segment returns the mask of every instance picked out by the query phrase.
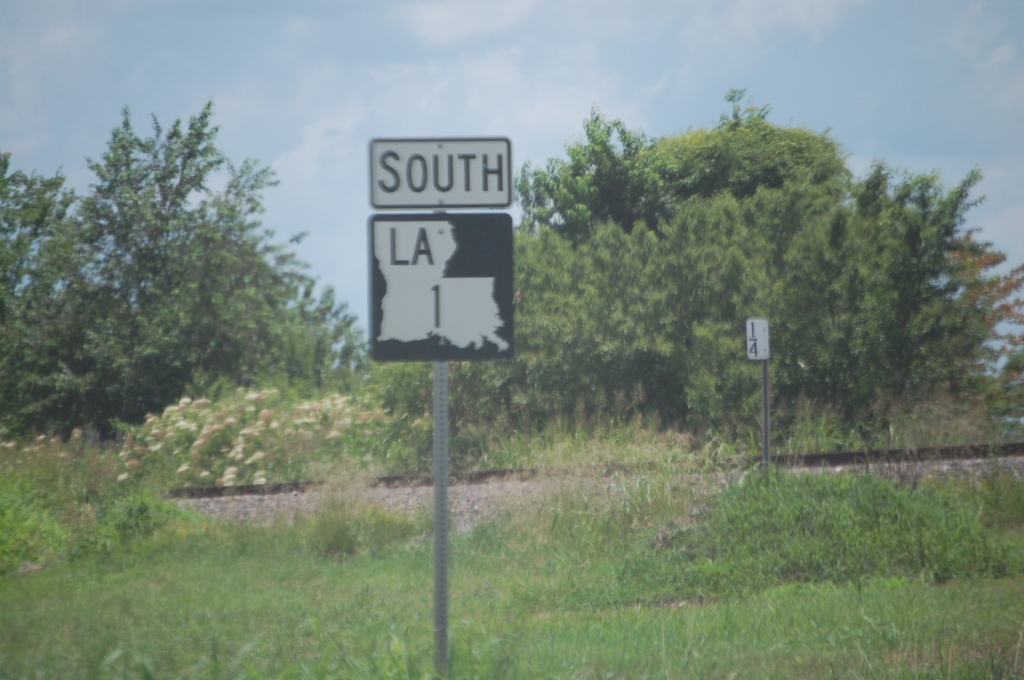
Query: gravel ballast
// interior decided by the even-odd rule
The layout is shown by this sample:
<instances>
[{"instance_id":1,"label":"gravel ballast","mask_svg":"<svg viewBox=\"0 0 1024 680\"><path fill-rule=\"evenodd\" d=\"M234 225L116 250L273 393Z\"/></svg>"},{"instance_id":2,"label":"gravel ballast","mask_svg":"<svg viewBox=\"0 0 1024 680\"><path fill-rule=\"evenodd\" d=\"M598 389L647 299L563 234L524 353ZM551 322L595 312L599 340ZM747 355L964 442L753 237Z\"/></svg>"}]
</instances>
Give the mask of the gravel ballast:
<instances>
[{"instance_id":1,"label":"gravel ballast","mask_svg":"<svg viewBox=\"0 0 1024 680\"><path fill-rule=\"evenodd\" d=\"M522 480L495 480L473 484L453 484L449 490L449 505L455 533L465 532L478 524L516 513L536 511L560 493L572 490L606 500L625 493L641 479L637 475L616 474L608 477L592 476L543 476ZM274 521L292 522L299 516L317 511L339 497L339 493L317 488L289 493L241 495L212 498L184 498L174 500L181 507L188 507L220 520L265 522ZM1013 456L996 460L984 459L873 464L866 469L901 482L939 475L978 475L990 471L996 465L1024 479L1024 456ZM432 486L396 487L375 487L350 490L343 497L380 505L389 510L406 513L430 513L432 506ZM717 473L713 475L693 476L690 481L706 489L721 487L743 475ZM798 468L800 472L835 473L853 469L865 469L865 466L840 466L824 468Z\"/></svg>"}]
</instances>

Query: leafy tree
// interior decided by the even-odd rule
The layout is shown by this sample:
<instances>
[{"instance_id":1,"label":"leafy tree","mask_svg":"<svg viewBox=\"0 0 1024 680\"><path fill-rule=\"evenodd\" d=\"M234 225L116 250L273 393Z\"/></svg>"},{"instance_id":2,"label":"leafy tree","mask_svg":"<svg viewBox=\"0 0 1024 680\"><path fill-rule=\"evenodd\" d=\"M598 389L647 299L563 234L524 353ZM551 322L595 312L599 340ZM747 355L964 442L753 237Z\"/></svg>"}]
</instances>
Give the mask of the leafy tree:
<instances>
[{"instance_id":1,"label":"leafy tree","mask_svg":"<svg viewBox=\"0 0 1024 680\"><path fill-rule=\"evenodd\" d=\"M63 190L63 178L58 175L52 178L45 178L20 172L10 172L10 154L0 154L0 278L0 323L7 323L15 297L24 286L24 279L38 242L51 234L55 224L61 221L73 199L73 194Z\"/></svg>"},{"instance_id":2,"label":"leafy tree","mask_svg":"<svg viewBox=\"0 0 1024 680\"><path fill-rule=\"evenodd\" d=\"M1010 289L1019 289L1019 277L990 276L985 271L1005 259L986 244L977 243L964 228L967 211L978 202L970 200L970 191L982 177L975 170L947 193L936 175L905 176L894 182L891 171L879 163L854 189L856 208L853 214L852 262L846 273L848 285L859 294L850 296L849 306L858 322L850 326L851 353L857 357L858 374L847 376L851 402L863 402L879 393L897 398L939 388L955 392L977 392L975 382L984 375L979 371L991 356L988 341L998 338L995 324L1010 319L992 307L1008 301L981 295L982 289L998 282L1018 280Z\"/></svg>"},{"instance_id":3,"label":"leafy tree","mask_svg":"<svg viewBox=\"0 0 1024 680\"><path fill-rule=\"evenodd\" d=\"M51 239L59 224L63 221L74 198L72 193L63 189L63 178L58 175L51 178L10 171L10 154L0 154L0 332L0 418L22 407L21 397L26 376L18 351L25 348L33 331L29 318L36 301L32 293L32 272L41 247Z\"/></svg>"},{"instance_id":4,"label":"leafy tree","mask_svg":"<svg viewBox=\"0 0 1024 680\"><path fill-rule=\"evenodd\" d=\"M617 395L638 395L628 402L694 426L726 424L755 416L758 370L743 359L743 319L763 314L772 320L774 389L783 408L805 399L837 410L851 419L898 402L942 393L969 399L986 398L1009 414L1008 389L1019 390L1021 337L1001 332L1001 324L1021 322L1023 267L1003 276L991 271L1006 258L972 236L965 223L978 170L947 191L937 175L900 174L879 163L860 181L847 170L840 145L827 134L771 124L767 107L740 107L741 91L727 96L733 110L715 126L653 141L595 113L584 125L585 140L568 146L568 161L554 159L543 170L527 167L516 181L524 213L517 246L517 283L523 303L517 309L517 360L508 368L475 369L482 384L504 384L500 400L534 417L579 403L596 412Z\"/></svg>"},{"instance_id":5,"label":"leafy tree","mask_svg":"<svg viewBox=\"0 0 1024 680\"><path fill-rule=\"evenodd\" d=\"M651 161L654 144L641 133L628 130L620 121L607 121L595 110L583 126L587 142L572 145L567 149L569 160L550 159L544 169L534 169L527 163L517 179L516 187L518 199L524 210L524 225L531 229L541 224L552 227L575 244L587 238L594 224L610 220L629 232L639 222L654 228L670 214L670 206L666 201L663 179Z\"/></svg>"},{"instance_id":6,"label":"leafy tree","mask_svg":"<svg viewBox=\"0 0 1024 680\"><path fill-rule=\"evenodd\" d=\"M730 116L723 115L715 128L694 130L684 134L657 140L656 168L673 200L684 200L692 196L711 197L725 190L738 199L752 197L760 188L777 189L796 183L819 185L847 181L849 176L838 144L826 134L817 133L801 128L780 127L769 122L770 106L741 108L740 102L746 91L732 89L725 99L732 104Z\"/></svg>"},{"instance_id":7,"label":"leafy tree","mask_svg":"<svg viewBox=\"0 0 1024 680\"><path fill-rule=\"evenodd\" d=\"M209 104L185 126L178 120L165 132L154 117L152 137L136 135L127 108L100 161L89 161L97 181L64 219L54 219L42 239L21 227L28 249L5 234L5 248L26 251L16 296L20 328L4 372L5 383L19 385L15 407L4 416L16 426L66 430L87 423L109 435L114 418L134 422L193 388L223 378L243 384L260 377L317 385L346 373L359 361L354 321L328 288L318 301L312 297L313 283L291 251L275 242L255 218L262 210L261 191L275 184L272 172L249 159L237 168L214 146L218 128L211 124L212 108ZM227 175L224 188L216 191L209 186L217 173Z\"/></svg>"}]
</instances>

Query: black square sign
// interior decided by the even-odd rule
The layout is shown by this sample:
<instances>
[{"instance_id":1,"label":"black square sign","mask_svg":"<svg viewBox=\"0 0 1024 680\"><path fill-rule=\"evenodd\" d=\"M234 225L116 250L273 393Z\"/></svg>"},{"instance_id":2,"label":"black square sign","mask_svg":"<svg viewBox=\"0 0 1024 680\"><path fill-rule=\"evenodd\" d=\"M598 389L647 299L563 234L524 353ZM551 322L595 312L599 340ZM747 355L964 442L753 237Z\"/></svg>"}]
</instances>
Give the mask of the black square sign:
<instances>
[{"instance_id":1,"label":"black square sign","mask_svg":"<svg viewBox=\"0 0 1024 680\"><path fill-rule=\"evenodd\" d=\"M513 233L511 216L501 213L429 214L372 215L369 221L370 267L371 357L377 361L450 361L507 359L513 357Z\"/></svg>"}]
</instances>

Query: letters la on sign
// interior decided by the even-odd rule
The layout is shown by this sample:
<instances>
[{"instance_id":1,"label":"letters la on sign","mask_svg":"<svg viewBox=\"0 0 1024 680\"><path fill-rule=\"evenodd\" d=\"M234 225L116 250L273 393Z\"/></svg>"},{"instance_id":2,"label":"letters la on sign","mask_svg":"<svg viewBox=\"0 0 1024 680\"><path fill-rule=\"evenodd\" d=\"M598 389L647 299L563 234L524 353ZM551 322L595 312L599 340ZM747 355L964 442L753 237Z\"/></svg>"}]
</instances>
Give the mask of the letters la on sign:
<instances>
[{"instance_id":1,"label":"letters la on sign","mask_svg":"<svg viewBox=\"0 0 1024 680\"><path fill-rule=\"evenodd\" d=\"M370 145L371 202L374 208L394 209L423 208L441 210L452 208L505 208L512 204L511 143L507 138L460 138L456 139L376 139Z\"/></svg>"}]
</instances>

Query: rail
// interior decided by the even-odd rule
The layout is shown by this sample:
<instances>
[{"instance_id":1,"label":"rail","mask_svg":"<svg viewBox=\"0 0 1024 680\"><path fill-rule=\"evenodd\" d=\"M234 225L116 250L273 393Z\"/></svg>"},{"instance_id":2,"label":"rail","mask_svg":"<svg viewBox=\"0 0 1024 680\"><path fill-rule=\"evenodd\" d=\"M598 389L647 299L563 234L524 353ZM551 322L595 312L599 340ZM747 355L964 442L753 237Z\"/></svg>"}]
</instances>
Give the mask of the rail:
<instances>
[{"instance_id":1,"label":"rail","mask_svg":"<svg viewBox=\"0 0 1024 680\"><path fill-rule=\"evenodd\" d=\"M932 461L978 459L1024 455L1024 441L999 444L977 444L931 447L820 452L773 455L770 461L776 465L791 467L833 467L877 463L898 463ZM323 480L273 483L256 485L182 487L170 490L168 495L173 498L207 498L303 492L323 486ZM518 468L469 471L452 473L449 478L452 484L475 484L513 479L525 480L537 477L539 468ZM431 486L433 477L429 474L379 476L372 479L372 486L391 488ZM658 468L654 463L612 464L601 469L603 476L634 473Z\"/></svg>"}]
</instances>

